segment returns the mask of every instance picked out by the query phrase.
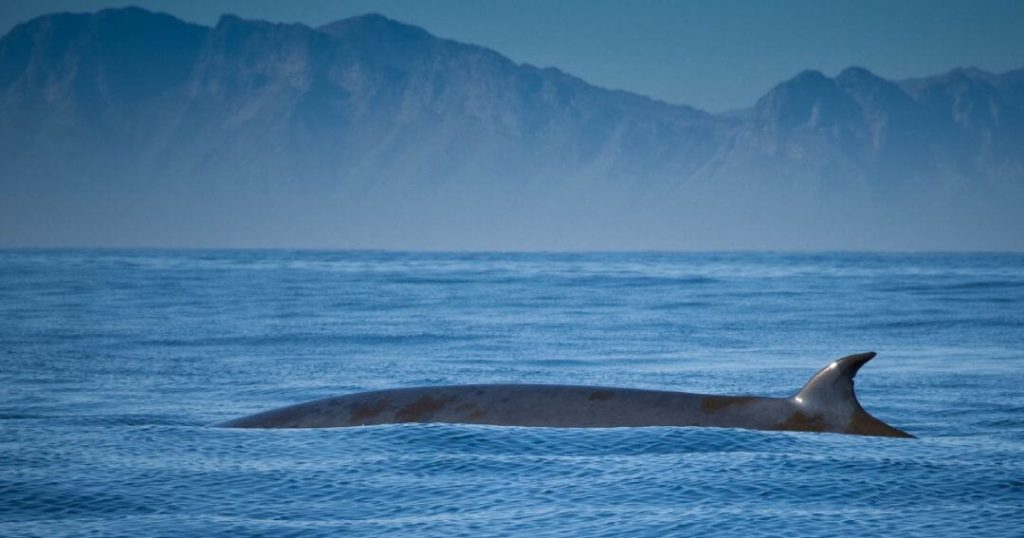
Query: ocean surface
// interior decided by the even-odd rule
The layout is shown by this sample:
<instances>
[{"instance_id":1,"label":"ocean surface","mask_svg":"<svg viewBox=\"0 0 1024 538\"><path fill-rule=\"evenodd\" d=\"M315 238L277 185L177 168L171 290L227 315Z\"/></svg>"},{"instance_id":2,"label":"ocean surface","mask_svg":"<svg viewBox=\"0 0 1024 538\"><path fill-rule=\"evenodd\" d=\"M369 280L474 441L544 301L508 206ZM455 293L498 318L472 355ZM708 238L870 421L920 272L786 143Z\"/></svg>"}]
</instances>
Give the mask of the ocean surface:
<instances>
[{"instance_id":1,"label":"ocean surface","mask_svg":"<svg viewBox=\"0 0 1024 538\"><path fill-rule=\"evenodd\" d=\"M641 536L1024 536L1024 254L780 254L762 253L462 254L286 251L0 250L0 535L5 536ZM210 427L216 422L283 405L355 391L420 385L511 382L602 385L723 394L790 395L831 359L872 349L880 354L857 375L857 392L866 410L919 439L706 428L559 429L427 424L312 430L235 430Z\"/></svg>"}]
</instances>

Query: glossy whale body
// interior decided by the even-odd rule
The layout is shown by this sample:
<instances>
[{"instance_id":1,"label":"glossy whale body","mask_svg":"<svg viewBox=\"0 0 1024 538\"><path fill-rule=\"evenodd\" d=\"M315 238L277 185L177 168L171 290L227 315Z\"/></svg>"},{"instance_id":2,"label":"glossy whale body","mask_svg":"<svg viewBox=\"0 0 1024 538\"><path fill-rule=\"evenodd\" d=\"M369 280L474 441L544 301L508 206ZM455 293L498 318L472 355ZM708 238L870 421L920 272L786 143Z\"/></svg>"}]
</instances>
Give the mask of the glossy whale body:
<instances>
[{"instance_id":1,"label":"glossy whale body","mask_svg":"<svg viewBox=\"0 0 1024 538\"><path fill-rule=\"evenodd\" d=\"M796 395L787 398L707 395L680 392L580 386L543 385L472 385L421 387L357 393L302 403L227 421L217 426L239 428L322 428L428 422L575 428L665 426L688 426L824 432L891 437L914 437L873 417L862 408L855 396L853 379L859 369L876 355L870 352L845 357L832 362L812 377Z\"/></svg>"}]
</instances>

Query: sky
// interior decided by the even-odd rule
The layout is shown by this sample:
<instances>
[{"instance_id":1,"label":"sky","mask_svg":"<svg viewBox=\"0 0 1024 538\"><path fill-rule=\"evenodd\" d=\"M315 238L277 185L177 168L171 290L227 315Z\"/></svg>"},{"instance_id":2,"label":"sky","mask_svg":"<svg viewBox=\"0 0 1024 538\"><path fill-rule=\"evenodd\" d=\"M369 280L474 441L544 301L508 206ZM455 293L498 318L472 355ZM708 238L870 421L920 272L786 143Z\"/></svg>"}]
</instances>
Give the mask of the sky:
<instances>
[{"instance_id":1,"label":"sky","mask_svg":"<svg viewBox=\"0 0 1024 538\"><path fill-rule=\"evenodd\" d=\"M902 0L763 1L753 0L681 1L533 0L505 1L483 0L312 0L288 2L273 0L137 0L130 2L107 0L1 0L0 5L0 34L33 17L59 11L81 12L131 5L168 13L191 22L212 26L223 13L280 22L299 22L313 26L373 11L426 29L437 36L487 46L517 61L544 67L554 66L599 86L626 90L716 113L750 106L769 88L803 70L816 69L832 76L850 65L863 66L884 77L896 79L933 75L967 65L998 73L1024 66L1024 0Z\"/></svg>"}]
</instances>

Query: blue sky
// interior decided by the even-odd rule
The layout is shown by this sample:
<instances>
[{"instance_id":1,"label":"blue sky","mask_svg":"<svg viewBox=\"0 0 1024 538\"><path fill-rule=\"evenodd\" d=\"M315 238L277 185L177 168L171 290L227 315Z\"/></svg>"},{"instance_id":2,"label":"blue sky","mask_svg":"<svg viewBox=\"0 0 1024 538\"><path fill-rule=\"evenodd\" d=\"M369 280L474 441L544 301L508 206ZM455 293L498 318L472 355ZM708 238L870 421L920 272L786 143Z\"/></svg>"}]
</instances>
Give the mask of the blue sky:
<instances>
[{"instance_id":1,"label":"blue sky","mask_svg":"<svg viewBox=\"0 0 1024 538\"><path fill-rule=\"evenodd\" d=\"M860 65L890 79L936 74L962 65L1000 72L1024 66L1024 0L951 1L939 0L889 1L764 1L748 0L623 2L599 0L521 1L415 0L313 0L289 2L274 0L138 0L134 1L4 0L0 5L0 32L6 33L13 25L39 15L57 11L91 11L105 7L134 5L165 12L189 21L212 25L223 12L245 17L315 25L372 11L425 28L436 35L491 47L519 62L558 67L597 85L637 92L674 103L687 104L715 112L748 106L773 85L804 69L819 69L832 76L849 65Z\"/></svg>"}]
</instances>

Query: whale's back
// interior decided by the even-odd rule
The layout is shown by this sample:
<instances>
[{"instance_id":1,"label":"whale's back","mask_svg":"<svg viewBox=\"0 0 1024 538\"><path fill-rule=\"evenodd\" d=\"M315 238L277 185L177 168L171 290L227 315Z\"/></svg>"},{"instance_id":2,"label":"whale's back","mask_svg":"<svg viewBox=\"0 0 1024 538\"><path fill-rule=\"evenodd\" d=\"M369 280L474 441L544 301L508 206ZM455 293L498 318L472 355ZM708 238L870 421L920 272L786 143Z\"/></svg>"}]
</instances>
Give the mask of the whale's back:
<instances>
[{"instance_id":1,"label":"whale's back","mask_svg":"<svg viewBox=\"0 0 1024 538\"><path fill-rule=\"evenodd\" d=\"M436 422L548 427L717 426L724 427L741 427L770 410L780 417L788 405L785 399L768 398L715 396L680 392L585 386L507 384L421 387L359 393L308 402L241 418L220 425L228 427L287 428L338 427L416 422Z\"/></svg>"}]
</instances>

